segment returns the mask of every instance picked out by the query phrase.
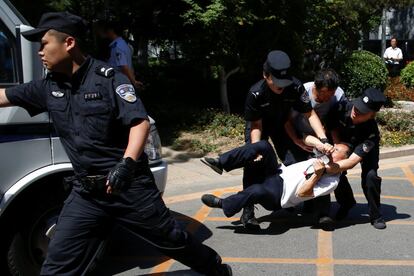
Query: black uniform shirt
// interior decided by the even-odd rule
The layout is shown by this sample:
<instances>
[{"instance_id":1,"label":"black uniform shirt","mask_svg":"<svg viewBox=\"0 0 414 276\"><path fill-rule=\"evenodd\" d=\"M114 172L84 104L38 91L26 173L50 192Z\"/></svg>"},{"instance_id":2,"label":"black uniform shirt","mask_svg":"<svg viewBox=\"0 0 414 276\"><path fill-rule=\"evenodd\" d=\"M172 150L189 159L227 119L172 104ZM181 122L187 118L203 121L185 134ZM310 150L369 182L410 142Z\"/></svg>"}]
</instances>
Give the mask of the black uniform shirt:
<instances>
[{"instance_id":1,"label":"black uniform shirt","mask_svg":"<svg viewBox=\"0 0 414 276\"><path fill-rule=\"evenodd\" d=\"M265 80L262 80L253 85L250 89L246 99L245 108L245 121L254 121L262 119L262 130L266 136L267 135L277 134L283 127L288 118L291 108L292 108L301 113L309 113L312 109L308 95L300 81L295 78L294 77L292 85L285 87L283 92L280 94L276 94L270 90Z\"/></svg>"},{"instance_id":2,"label":"black uniform shirt","mask_svg":"<svg viewBox=\"0 0 414 276\"><path fill-rule=\"evenodd\" d=\"M338 102L338 105L333 110L328 117L328 127L330 130L335 129L339 130L339 135L341 142L350 143L354 148L354 153L363 158L375 147L379 147L380 136L377 122L373 119L367 121L359 124L353 124L351 117L351 113L353 105L351 101L345 101L343 102Z\"/></svg>"},{"instance_id":3,"label":"black uniform shirt","mask_svg":"<svg viewBox=\"0 0 414 276\"><path fill-rule=\"evenodd\" d=\"M146 111L141 101L135 93L134 89L127 78L121 73L116 72L106 64L88 57L85 61L71 78L58 73L51 73L44 79L31 82L7 89L6 94L9 101L14 105L25 108L31 116L44 112L49 111L57 134L60 138L77 175L106 174L122 157L127 146L130 127L136 122L148 119ZM144 153L141 158L146 158Z\"/></svg>"}]
</instances>

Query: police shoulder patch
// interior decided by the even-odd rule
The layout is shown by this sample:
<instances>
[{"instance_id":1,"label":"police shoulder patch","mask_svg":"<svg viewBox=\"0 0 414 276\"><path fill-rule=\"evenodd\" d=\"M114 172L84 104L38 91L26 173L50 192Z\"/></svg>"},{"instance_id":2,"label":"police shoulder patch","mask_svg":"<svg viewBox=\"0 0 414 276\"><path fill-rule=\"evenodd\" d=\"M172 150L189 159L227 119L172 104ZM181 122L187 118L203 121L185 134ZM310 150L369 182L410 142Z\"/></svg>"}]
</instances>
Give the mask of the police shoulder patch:
<instances>
[{"instance_id":1,"label":"police shoulder patch","mask_svg":"<svg viewBox=\"0 0 414 276\"><path fill-rule=\"evenodd\" d=\"M137 97L135 93L135 89L134 89L133 85L129 84L120 84L115 90L118 95L124 100L128 102L133 103L137 101Z\"/></svg>"},{"instance_id":2,"label":"police shoulder patch","mask_svg":"<svg viewBox=\"0 0 414 276\"><path fill-rule=\"evenodd\" d=\"M307 103L311 102L310 101L310 98L308 92L306 91L304 91L301 96L300 98L302 102Z\"/></svg>"}]
</instances>

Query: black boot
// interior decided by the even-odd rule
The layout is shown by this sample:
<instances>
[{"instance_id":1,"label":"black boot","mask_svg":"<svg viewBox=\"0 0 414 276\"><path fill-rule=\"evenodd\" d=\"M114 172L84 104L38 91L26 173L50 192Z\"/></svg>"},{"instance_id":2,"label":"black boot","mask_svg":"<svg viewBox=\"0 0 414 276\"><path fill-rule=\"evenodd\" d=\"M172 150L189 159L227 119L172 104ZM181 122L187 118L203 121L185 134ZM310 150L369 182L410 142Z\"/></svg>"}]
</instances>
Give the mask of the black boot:
<instances>
[{"instance_id":1,"label":"black boot","mask_svg":"<svg viewBox=\"0 0 414 276\"><path fill-rule=\"evenodd\" d=\"M243 225L246 229L255 230L260 230L260 224L255 217L254 212L254 206L246 206L243 210L242 216L241 216L240 220Z\"/></svg>"}]
</instances>

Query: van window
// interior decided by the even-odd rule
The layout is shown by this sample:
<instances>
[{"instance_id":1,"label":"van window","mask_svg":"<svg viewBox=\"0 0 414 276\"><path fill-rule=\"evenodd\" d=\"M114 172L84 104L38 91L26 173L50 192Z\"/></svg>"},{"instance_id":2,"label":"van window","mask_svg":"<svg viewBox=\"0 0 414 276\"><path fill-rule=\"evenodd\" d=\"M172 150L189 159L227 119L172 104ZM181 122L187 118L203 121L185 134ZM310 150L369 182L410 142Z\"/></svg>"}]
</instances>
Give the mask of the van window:
<instances>
[{"instance_id":1,"label":"van window","mask_svg":"<svg viewBox=\"0 0 414 276\"><path fill-rule=\"evenodd\" d=\"M5 28L5 27L0 21L0 85L17 83L16 74L17 76L16 64L13 53L15 52L16 48L14 41L14 37L10 35L9 30Z\"/></svg>"}]
</instances>

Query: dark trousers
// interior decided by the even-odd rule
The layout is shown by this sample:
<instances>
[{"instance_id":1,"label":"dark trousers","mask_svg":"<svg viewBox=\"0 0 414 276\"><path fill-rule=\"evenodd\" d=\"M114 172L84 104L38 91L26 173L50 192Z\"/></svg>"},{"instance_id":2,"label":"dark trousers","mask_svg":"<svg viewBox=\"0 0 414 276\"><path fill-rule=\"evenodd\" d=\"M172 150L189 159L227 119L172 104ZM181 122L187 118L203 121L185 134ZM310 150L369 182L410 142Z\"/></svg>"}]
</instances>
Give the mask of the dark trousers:
<instances>
[{"instance_id":1,"label":"dark trousers","mask_svg":"<svg viewBox=\"0 0 414 276\"><path fill-rule=\"evenodd\" d=\"M396 77L400 75L400 70L401 68L400 64L392 64L386 63L390 78L391 77Z\"/></svg>"},{"instance_id":2,"label":"dark trousers","mask_svg":"<svg viewBox=\"0 0 414 276\"><path fill-rule=\"evenodd\" d=\"M365 196L368 202L369 214L372 220L376 219L382 216L380 210L381 178L378 176L377 171L379 167L379 146L377 145L364 157L361 163L361 185ZM335 194L338 203L342 206L350 206L356 203L353 192L345 173L341 175L340 181L336 190L335 189Z\"/></svg>"},{"instance_id":3,"label":"dark trousers","mask_svg":"<svg viewBox=\"0 0 414 276\"><path fill-rule=\"evenodd\" d=\"M222 204L224 214L229 217L233 216L243 208L255 204L259 204L268 210L276 210L281 209L280 202L283 191L283 180L279 175L280 171L278 167L277 159L273 149L269 142L263 140L253 144L248 144L225 153L220 156L219 161L223 168L227 171L242 167L254 167L258 170L255 174L251 175L252 184L238 193L223 199ZM261 161L254 161L258 154L264 156Z\"/></svg>"},{"instance_id":4,"label":"dark trousers","mask_svg":"<svg viewBox=\"0 0 414 276\"><path fill-rule=\"evenodd\" d=\"M214 250L198 241L187 232L180 228L166 207L155 184L153 176L150 170L147 166L143 172L136 176L128 190L118 195L108 195L103 192L99 194L87 192L82 187L79 181L73 180L74 187L65 202L59 217L55 233L49 245L48 253L41 271L41 275L82 275L87 264L83 261L88 242L98 234L110 230L108 226L116 222L121 224L143 237L154 245L164 254L190 267L201 274L214 275L215 270L221 262L221 258Z\"/></svg>"},{"instance_id":5,"label":"dark trousers","mask_svg":"<svg viewBox=\"0 0 414 276\"><path fill-rule=\"evenodd\" d=\"M293 164L297 162L297 156L301 154L299 146L298 148L289 137L283 128L279 128L278 130L274 131L269 135L263 130L261 139L267 142L270 137L276 149L277 155L284 165L287 166ZM256 175L261 174L261 165L254 163L244 167L243 178L243 187L244 189L257 182ZM246 144L251 144L251 139L250 134L251 130L251 126L250 122L246 122L245 135L245 140ZM271 146L271 150L274 151L272 147ZM275 157L276 161L278 159Z\"/></svg>"}]
</instances>

